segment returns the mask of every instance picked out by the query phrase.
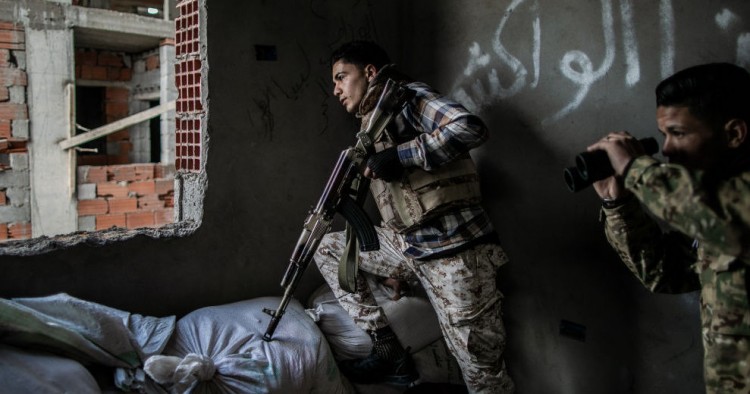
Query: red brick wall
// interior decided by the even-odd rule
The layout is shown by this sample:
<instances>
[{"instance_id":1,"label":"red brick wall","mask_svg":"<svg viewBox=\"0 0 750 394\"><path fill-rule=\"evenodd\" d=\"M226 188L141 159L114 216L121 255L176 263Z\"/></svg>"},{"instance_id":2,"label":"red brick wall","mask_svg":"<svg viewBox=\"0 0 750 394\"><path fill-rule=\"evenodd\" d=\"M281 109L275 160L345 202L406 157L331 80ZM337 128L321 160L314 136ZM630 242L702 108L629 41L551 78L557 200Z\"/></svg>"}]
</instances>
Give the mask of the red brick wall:
<instances>
[{"instance_id":1,"label":"red brick wall","mask_svg":"<svg viewBox=\"0 0 750 394\"><path fill-rule=\"evenodd\" d=\"M130 90L123 88L108 87L106 90L105 101L105 110L106 122L110 123L129 116L129 100ZM130 156L133 146L130 137L129 129L123 129L107 136L108 147L114 147L113 151L108 150L106 164L110 165L117 164L126 164L131 163Z\"/></svg>"},{"instance_id":2,"label":"red brick wall","mask_svg":"<svg viewBox=\"0 0 750 394\"><path fill-rule=\"evenodd\" d=\"M130 164L126 165L100 166L83 166L78 169L79 198L78 205L78 217L93 216L95 219L95 229L99 230L114 227L119 227L131 229L146 227L159 227L173 222L173 211L174 181L164 166L159 164ZM95 191L93 195L83 196L80 191L84 185Z\"/></svg>"},{"instance_id":3,"label":"red brick wall","mask_svg":"<svg viewBox=\"0 0 750 394\"><path fill-rule=\"evenodd\" d=\"M182 0L177 3L179 14L175 20L176 44L176 62L175 66L176 86L179 94L176 105L176 168L183 171L200 172L202 165L201 161L202 143L201 131L203 119L205 114L201 98L202 56L200 52L199 0Z\"/></svg>"},{"instance_id":4,"label":"red brick wall","mask_svg":"<svg viewBox=\"0 0 750 394\"><path fill-rule=\"evenodd\" d=\"M132 70L126 61L127 54L108 51L100 51L92 49L77 49L75 56L76 79L118 82L130 81L132 77ZM126 164L130 163L130 155L132 144L128 128L106 136L109 147L113 150L100 154L77 155L78 165L107 165ZM106 87L104 108L106 124L129 116L129 100L130 92L128 88Z\"/></svg>"},{"instance_id":5,"label":"red brick wall","mask_svg":"<svg viewBox=\"0 0 750 394\"><path fill-rule=\"evenodd\" d=\"M125 54L106 51L99 51L91 49L77 49L75 56L75 65L76 79L108 81L130 81L132 77L132 69L126 65L124 58Z\"/></svg>"},{"instance_id":6,"label":"red brick wall","mask_svg":"<svg viewBox=\"0 0 750 394\"><path fill-rule=\"evenodd\" d=\"M27 139L18 137L14 131L14 121L21 121L28 120L28 107L26 103L15 103L10 101L10 87L21 87L25 90L28 83L26 71L18 67L15 56L25 51L25 33L21 26L8 22L0 22L0 155L17 154L27 154L26 144ZM0 217L0 241L11 239L26 239L31 237L31 221L13 222L4 222ZM0 205L13 205L7 196L7 189L3 188L0 191ZM0 164L0 171L14 171L14 169ZM29 205L28 201L19 205ZM8 160L1 160L0 162L8 162Z\"/></svg>"}]
</instances>

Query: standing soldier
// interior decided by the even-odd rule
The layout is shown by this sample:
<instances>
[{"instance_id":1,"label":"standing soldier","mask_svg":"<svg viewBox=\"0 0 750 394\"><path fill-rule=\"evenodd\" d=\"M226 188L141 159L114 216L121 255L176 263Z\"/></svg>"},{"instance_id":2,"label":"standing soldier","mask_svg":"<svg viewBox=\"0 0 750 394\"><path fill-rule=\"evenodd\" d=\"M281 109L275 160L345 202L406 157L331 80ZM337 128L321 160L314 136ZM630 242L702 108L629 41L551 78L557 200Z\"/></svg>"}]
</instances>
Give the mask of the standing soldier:
<instances>
[{"instance_id":1,"label":"standing soldier","mask_svg":"<svg viewBox=\"0 0 750 394\"><path fill-rule=\"evenodd\" d=\"M357 115L365 126L387 80L393 80L406 86L413 94L396 116L381 140L376 141L376 153L369 158L364 176L371 178L371 190L385 226L377 228L381 248L377 251L360 253L359 270L387 278L396 288L400 280L417 279L425 289L439 319L442 331L452 353L460 364L465 382L472 393L510 393L515 390L503 360L505 332L501 314L501 294L496 287L496 271L507 259L487 214L480 205L479 179L468 151L488 139L487 129L482 121L459 104L438 93L426 84L414 81L397 71L382 48L371 42L355 41L344 45L334 52L331 59L334 94L349 113ZM360 276L352 293L342 289L338 279L339 260L344 253L345 237L343 233L330 233L322 241L315 258L321 272L343 307L360 327L368 332L373 341L373 351L367 358L340 362L341 369L352 381L364 383L386 382L409 385L418 378L413 362L390 327L382 308L377 305L365 279Z\"/></svg>"}]
</instances>

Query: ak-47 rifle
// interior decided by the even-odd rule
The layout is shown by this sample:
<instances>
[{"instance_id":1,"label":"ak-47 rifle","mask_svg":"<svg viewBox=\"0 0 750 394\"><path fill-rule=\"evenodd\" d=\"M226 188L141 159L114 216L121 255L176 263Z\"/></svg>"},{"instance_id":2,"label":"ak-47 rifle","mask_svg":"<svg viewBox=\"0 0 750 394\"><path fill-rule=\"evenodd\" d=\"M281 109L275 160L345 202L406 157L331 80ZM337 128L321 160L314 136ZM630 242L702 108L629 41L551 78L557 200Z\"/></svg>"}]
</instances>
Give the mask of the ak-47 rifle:
<instances>
[{"instance_id":1,"label":"ak-47 rifle","mask_svg":"<svg viewBox=\"0 0 750 394\"><path fill-rule=\"evenodd\" d=\"M402 109L408 94L407 88L389 79L386 84L366 128L357 134L358 139L357 144L342 151L317 204L309 213L304 223L302 232L293 251L290 261L281 282L284 293L278 308L273 310L267 308L263 310L272 317L263 337L264 341L270 341L305 270L311 261L324 235L330 230L335 214L340 213L355 233L357 242L361 251L370 251L380 249L377 234L368 216L361 207L367 195L369 180L362 176L361 167L373 150L373 143L382 133L394 115Z\"/></svg>"}]
</instances>

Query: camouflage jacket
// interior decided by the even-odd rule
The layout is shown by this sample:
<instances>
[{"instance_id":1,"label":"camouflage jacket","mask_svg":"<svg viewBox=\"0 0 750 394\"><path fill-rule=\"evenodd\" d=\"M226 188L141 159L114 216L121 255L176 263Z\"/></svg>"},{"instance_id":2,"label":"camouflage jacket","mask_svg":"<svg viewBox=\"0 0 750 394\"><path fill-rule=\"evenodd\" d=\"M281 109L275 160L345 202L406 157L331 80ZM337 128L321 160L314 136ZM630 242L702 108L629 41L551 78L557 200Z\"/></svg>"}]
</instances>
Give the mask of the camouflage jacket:
<instances>
[{"instance_id":1,"label":"camouflage jacket","mask_svg":"<svg viewBox=\"0 0 750 394\"><path fill-rule=\"evenodd\" d=\"M719 181L712 181L702 172L690 172L681 166L661 163L647 155L634 160L626 175L625 187L637 197L618 207L602 210L607 238L627 266L647 288L655 292L676 293L701 290L701 311L704 335L714 333L750 336L750 307L748 301L748 281L750 258L750 169Z\"/></svg>"}]
</instances>

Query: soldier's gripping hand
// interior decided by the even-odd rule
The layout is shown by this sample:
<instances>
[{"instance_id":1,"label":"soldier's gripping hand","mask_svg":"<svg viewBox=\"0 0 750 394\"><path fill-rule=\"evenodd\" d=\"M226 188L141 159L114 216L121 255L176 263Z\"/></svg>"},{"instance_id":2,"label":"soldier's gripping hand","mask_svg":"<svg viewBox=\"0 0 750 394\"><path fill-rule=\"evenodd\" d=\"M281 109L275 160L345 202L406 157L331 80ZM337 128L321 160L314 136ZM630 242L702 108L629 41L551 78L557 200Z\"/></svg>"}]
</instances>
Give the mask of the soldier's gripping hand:
<instances>
[{"instance_id":1,"label":"soldier's gripping hand","mask_svg":"<svg viewBox=\"0 0 750 394\"><path fill-rule=\"evenodd\" d=\"M610 133L599 141L587 147L587 151L604 150L607 154L615 175L593 183L593 186L598 195L605 201L609 201L620 200L628 196L629 192L625 189L622 181L624 174L632 160L647 153L639 141L634 137L625 131L619 131Z\"/></svg>"},{"instance_id":2,"label":"soldier's gripping hand","mask_svg":"<svg viewBox=\"0 0 750 394\"><path fill-rule=\"evenodd\" d=\"M381 179L387 182L391 182L400 178L404 171L404 168L399 159L398 152L396 147L391 147L370 156L367 161L367 166L364 172L364 176L376 179Z\"/></svg>"}]
</instances>

